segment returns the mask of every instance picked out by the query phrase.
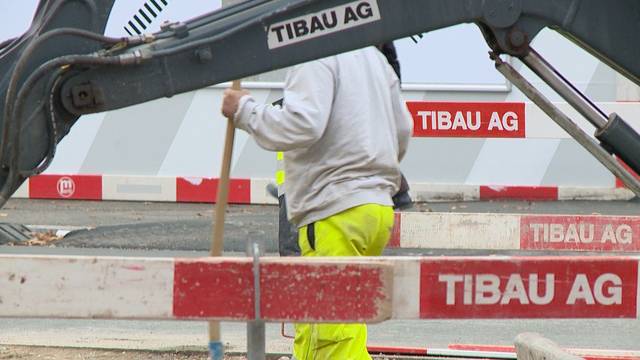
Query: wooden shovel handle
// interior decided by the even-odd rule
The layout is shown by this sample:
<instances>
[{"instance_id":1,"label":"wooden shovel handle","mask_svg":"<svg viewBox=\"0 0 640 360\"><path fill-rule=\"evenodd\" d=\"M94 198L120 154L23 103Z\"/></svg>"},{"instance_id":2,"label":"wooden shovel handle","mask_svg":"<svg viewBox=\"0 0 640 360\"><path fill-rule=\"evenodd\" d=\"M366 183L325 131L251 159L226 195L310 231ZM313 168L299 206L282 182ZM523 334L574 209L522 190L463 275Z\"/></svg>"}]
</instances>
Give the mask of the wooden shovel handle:
<instances>
[{"instance_id":1,"label":"wooden shovel handle","mask_svg":"<svg viewBox=\"0 0 640 360\"><path fill-rule=\"evenodd\" d=\"M222 167L218 185L213 230L212 244L210 251L210 256L221 256L223 251L224 229L225 216L228 200L230 173L235 133L235 127L233 122L233 118L228 118L223 155ZM209 321L209 337L210 343L220 341L220 325L218 321ZM232 89L237 90L241 90L241 84L240 79L232 82Z\"/></svg>"}]
</instances>

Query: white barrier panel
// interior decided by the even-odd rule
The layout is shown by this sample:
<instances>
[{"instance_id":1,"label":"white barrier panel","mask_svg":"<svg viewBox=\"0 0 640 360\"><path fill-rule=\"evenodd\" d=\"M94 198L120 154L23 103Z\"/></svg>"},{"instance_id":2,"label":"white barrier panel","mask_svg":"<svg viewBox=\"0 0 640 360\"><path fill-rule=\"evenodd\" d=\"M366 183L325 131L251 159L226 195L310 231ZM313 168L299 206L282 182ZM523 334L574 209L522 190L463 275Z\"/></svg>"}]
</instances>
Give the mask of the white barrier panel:
<instances>
[{"instance_id":1,"label":"white barrier panel","mask_svg":"<svg viewBox=\"0 0 640 360\"><path fill-rule=\"evenodd\" d=\"M251 258L206 258L198 259L85 257L0 255L0 317L98 318L111 319L211 319L248 321L254 318L254 284ZM390 318L393 268L384 261L369 261L354 259L348 262L337 262L332 259L306 260L287 260L263 258L261 262L261 314L265 321L355 321L378 322Z\"/></svg>"},{"instance_id":2,"label":"white barrier panel","mask_svg":"<svg viewBox=\"0 0 640 360\"><path fill-rule=\"evenodd\" d=\"M561 318L638 318L638 257L385 257L379 258L318 258L312 259L260 258L260 292L259 297L262 319L267 321L346 322L355 321L376 322L390 319ZM154 258L69 257L2 255L0 259L0 317L168 319L209 319L249 321L254 318L254 285L251 259L237 258L166 259Z\"/></svg>"}]
</instances>

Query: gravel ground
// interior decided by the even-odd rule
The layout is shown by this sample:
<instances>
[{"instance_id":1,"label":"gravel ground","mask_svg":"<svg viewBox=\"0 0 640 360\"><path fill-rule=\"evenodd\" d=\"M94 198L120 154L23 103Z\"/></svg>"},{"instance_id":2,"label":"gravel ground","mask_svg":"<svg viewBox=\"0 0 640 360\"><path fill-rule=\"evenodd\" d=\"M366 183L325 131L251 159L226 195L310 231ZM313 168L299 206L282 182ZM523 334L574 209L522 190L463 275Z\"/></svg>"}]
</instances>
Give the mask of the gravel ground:
<instances>
[{"instance_id":1,"label":"gravel ground","mask_svg":"<svg viewBox=\"0 0 640 360\"><path fill-rule=\"evenodd\" d=\"M169 360L183 360L208 359L207 354L203 352L189 351L163 352L136 351L80 348L45 347L30 346L0 346L0 359L32 359L53 360L90 359L129 360L144 360L148 359ZM227 356L224 360L236 360L245 359L244 357L236 356Z\"/></svg>"}]
</instances>

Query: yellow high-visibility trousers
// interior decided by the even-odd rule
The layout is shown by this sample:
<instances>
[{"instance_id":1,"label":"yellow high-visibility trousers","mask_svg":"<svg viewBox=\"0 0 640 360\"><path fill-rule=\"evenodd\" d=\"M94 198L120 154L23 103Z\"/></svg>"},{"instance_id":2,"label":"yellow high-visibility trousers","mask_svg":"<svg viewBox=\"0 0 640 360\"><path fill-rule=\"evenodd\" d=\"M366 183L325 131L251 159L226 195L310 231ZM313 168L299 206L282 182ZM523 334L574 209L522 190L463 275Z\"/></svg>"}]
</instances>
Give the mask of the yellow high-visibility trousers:
<instances>
[{"instance_id":1,"label":"yellow high-visibility trousers","mask_svg":"<svg viewBox=\"0 0 640 360\"><path fill-rule=\"evenodd\" d=\"M299 244L303 256L380 256L390 237L394 220L393 210L391 206L385 206L374 204L367 204L352 208L299 229ZM371 360L366 348L367 338L367 330L365 324L295 324L294 355L297 360Z\"/></svg>"}]
</instances>

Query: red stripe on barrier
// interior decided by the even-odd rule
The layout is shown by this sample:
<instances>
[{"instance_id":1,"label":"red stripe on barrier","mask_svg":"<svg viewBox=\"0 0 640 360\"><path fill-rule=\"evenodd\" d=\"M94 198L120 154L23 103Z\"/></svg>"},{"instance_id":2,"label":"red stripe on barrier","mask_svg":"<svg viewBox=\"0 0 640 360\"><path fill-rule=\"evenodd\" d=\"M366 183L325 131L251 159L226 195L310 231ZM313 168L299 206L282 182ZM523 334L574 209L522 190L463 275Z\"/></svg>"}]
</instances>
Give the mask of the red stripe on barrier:
<instances>
[{"instance_id":1,"label":"red stripe on barrier","mask_svg":"<svg viewBox=\"0 0 640 360\"><path fill-rule=\"evenodd\" d=\"M63 199L86 200L102 200L102 177L98 175L38 175L29 178L29 198L36 199Z\"/></svg>"},{"instance_id":2,"label":"red stripe on barrier","mask_svg":"<svg viewBox=\"0 0 640 360\"><path fill-rule=\"evenodd\" d=\"M501 186L497 185L495 186L480 186L480 200L496 200L507 199L530 200L558 200L558 187L534 186Z\"/></svg>"},{"instance_id":3,"label":"red stripe on barrier","mask_svg":"<svg viewBox=\"0 0 640 360\"><path fill-rule=\"evenodd\" d=\"M177 260L174 270L173 311L175 317L182 318L215 317L229 319L242 319L247 320L252 319L254 314L253 303L253 285L252 264L248 261L243 263L222 261L218 262L199 260Z\"/></svg>"},{"instance_id":4,"label":"red stripe on barrier","mask_svg":"<svg viewBox=\"0 0 640 360\"><path fill-rule=\"evenodd\" d=\"M330 322L335 321L378 321L387 317L390 309L392 267L379 264L341 264L315 263L302 260L298 263L261 263L260 273L261 297L261 318L272 321L287 320L303 321L313 319ZM178 260L175 265L173 314L179 318L194 318L211 317L238 320L254 319L254 291L252 265L251 260L237 260L233 262L218 260Z\"/></svg>"},{"instance_id":5,"label":"red stripe on barrier","mask_svg":"<svg viewBox=\"0 0 640 360\"><path fill-rule=\"evenodd\" d=\"M567 352L581 357L587 360L640 360L640 355L634 355L639 352L629 351L608 350L592 349L563 349ZM447 347L452 350L473 351L515 353L516 351L514 346L486 345L473 344L451 344Z\"/></svg>"},{"instance_id":6,"label":"red stripe on barrier","mask_svg":"<svg viewBox=\"0 0 640 360\"><path fill-rule=\"evenodd\" d=\"M617 159L620 164L625 168L639 180L640 180L640 175L634 172L626 163L619 159ZM622 181L620 179L616 177L616 188L624 188L626 187Z\"/></svg>"},{"instance_id":7,"label":"red stripe on barrier","mask_svg":"<svg viewBox=\"0 0 640 360\"><path fill-rule=\"evenodd\" d=\"M176 180L176 202L192 202L215 203L217 197L218 179L204 178L192 178L178 177ZM244 204L251 204L250 179L230 179L229 203Z\"/></svg>"},{"instance_id":8,"label":"red stripe on barrier","mask_svg":"<svg viewBox=\"0 0 640 360\"><path fill-rule=\"evenodd\" d=\"M382 305L393 295L385 292L391 290L385 288L385 277L380 268L362 265L343 265L339 266L317 265L304 266L288 264L272 264L264 266L261 272L262 300L261 309L263 317L271 319L294 319L303 320L307 318L320 319L327 321L336 321L341 319L350 318L355 320L373 319L379 316Z\"/></svg>"},{"instance_id":9,"label":"red stripe on barrier","mask_svg":"<svg viewBox=\"0 0 640 360\"><path fill-rule=\"evenodd\" d=\"M564 216L544 215L528 216L521 216L521 249L530 250L542 250L546 249L561 250L604 251L640 251L640 217L608 216Z\"/></svg>"},{"instance_id":10,"label":"red stripe on barrier","mask_svg":"<svg viewBox=\"0 0 640 360\"><path fill-rule=\"evenodd\" d=\"M453 350L472 351L497 352L515 353L515 346L484 345L476 344L448 344L448 348Z\"/></svg>"},{"instance_id":11,"label":"red stripe on barrier","mask_svg":"<svg viewBox=\"0 0 640 360\"><path fill-rule=\"evenodd\" d=\"M401 218L401 213L396 212L394 215L394 226L391 235L391 237L387 246L390 248L397 248L401 247L401 225L402 227Z\"/></svg>"},{"instance_id":12,"label":"red stripe on barrier","mask_svg":"<svg viewBox=\"0 0 640 360\"><path fill-rule=\"evenodd\" d=\"M568 352L581 357L586 360L640 360L640 356L635 356L631 355L627 356L623 355L614 355L616 354L608 355L605 354L601 355L592 355L588 353L584 353L572 350L567 350Z\"/></svg>"},{"instance_id":13,"label":"red stripe on barrier","mask_svg":"<svg viewBox=\"0 0 640 360\"><path fill-rule=\"evenodd\" d=\"M434 260L424 260L421 265L421 279L420 312L421 318L636 318L636 311L638 279L638 260L630 258L613 258L574 257L570 258L516 258L488 260L465 258Z\"/></svg>"},{"instance_id":14,"label":"red stripe on barrier","mask_svg":"<svg viewBox=\"0 0 640 360\"><path fill-rule=\"evenodd\" d=\"M428 348L406 347L379 346L368 346L367 349L369 353L374 355L378 354L389 355L428 355Z\"/></svg>"}]
</instances>

